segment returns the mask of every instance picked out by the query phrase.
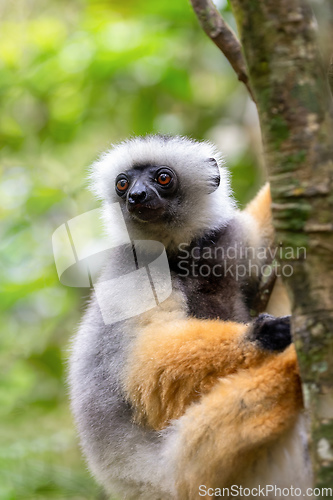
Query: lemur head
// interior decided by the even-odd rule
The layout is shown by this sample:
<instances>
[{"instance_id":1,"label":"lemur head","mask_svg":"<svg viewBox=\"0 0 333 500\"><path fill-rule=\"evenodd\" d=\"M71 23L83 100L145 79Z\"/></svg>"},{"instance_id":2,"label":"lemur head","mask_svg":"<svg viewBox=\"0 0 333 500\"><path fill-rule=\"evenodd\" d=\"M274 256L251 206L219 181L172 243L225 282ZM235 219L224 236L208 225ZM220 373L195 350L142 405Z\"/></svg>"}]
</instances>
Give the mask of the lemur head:
<instances>
[{"instance_id":1,"label":"lemur head","mask_svg":"<svg viewBox=\"0 0 333 500\"><path fill-rule=\"evenodd\" d=\"M152 135L144 137L139 137L120 143L107 152L93 165L92 178L92 186L97 195L103 199L106 224L108 226L108 205L115 203L120 203L125 221L132 237L147 239L157 239L167 245L188 242L195 238L226 225L232 216L235 206L230 190L228 173L223 166L223 159L214 146L207 142L198 142L182 137Z\"/></svg>"}]
</instances>

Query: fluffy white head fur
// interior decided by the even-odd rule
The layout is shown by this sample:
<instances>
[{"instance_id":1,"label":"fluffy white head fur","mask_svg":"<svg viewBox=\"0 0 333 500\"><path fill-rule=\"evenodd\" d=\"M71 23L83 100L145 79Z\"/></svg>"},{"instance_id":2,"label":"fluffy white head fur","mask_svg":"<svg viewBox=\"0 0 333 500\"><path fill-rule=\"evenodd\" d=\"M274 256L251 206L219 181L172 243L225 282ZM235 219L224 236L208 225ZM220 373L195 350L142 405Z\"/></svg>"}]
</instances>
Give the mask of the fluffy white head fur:
<instances>
[{"instance_id":1,"label":"fluffy white head fur","mask_svg":"<svg viewBox=\"0 0 333 500\"><path fill-rule=\"evenodd\" d=\"M158 166L168 166L176 172L182 192L182 201L177 210L177 215L171 225L160 224L140 223L136 221L126 220L131 237L137 239L154 239L160 241L167 247L177 246L181 243L188 243L194 238L202 236L208 231L212 231L225 226L234 214L236 205L231 192L229 178L229 173L225 167L222 155L210 142L197 142L184 137L177 136L173 137L154 135L133 138L114 146L100 157L98 161L93 164L91 174L91 188L104 203L104 218L107 232L115 223L108 218L108 205L121 201L115 191L115 178L121 173L139 164L150 164ZM218 165L221 179L219 187L214 191L210 193L216 174L216 168L209 158L214 158Z\"/></svg>"}]
</instances>

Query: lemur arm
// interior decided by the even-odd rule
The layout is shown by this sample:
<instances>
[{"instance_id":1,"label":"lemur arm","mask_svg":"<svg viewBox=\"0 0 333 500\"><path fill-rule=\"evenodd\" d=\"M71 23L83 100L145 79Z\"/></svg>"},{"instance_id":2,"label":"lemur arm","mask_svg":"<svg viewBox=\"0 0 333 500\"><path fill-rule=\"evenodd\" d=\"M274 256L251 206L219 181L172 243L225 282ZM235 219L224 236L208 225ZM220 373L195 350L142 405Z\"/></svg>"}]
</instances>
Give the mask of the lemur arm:
<instances>
[{"instance_id":1,"label":"lemur arm","mask_svg":"<svg viewBox=\"0 0 333 500\"><path fill-rule=\"evenodd\" d=\"M247 205L241 213L250 216L255 222L254 226L247 227L247 233L249 233L249 243L257 241L257 234L260 238L260 245L267 247L274 243L274 230L272 220L272 214L271 207L272 201L269 183L266 183L259 191L255 197Z\"/></svg>"},{"instance_id":2,"label":"lemur arm","mask_svg":"<svg viewBox=\"0 0 333 500\"><path fill-rule=\"evenodd\" d=\"M270 332L258 326L256 334L261 343L254 342L253 327L238 323L207 320L190 319L174 321L166 321L162 318L159 323L150 324L143 329L137 339L131 353L124 383L126 394L134 408L136 420L158 430L165 427L170 421L184 414L185 410L192 402L197 400L210 391L220 378L228 376L239 371L259 366L265 361L276 359L278 355L273 349L281 350L281 345L270 346L270 343L278 342L276 335L279 329L286 330L282 320L277 320ZM271 200L269 184L266 184L241 214L245 214L244 221L247 217L255 221L255 231L249 237L249 244L267 246L272 244L274 235L271 220ZM292 348L292 359L294 370L298 373L296 353ZM293 389L298 393L300 389L299 380ZM266 349L261 349L266 343Z\"/></svg>"},{"instance_id":3,"label":"lemur arm","mask_svg":"<svg viewBox=\"0 0 333 500\"><path fill-rule=\"evenodd\" d=\"M128 368L124 381L125 392L134 409L136 421L158 430L166 426L170 421L183 415L187 407L212 389L220 378L226 377L234 373L261 365L264 361L273 360L279 355L271 349L282 349L290 343L289 324L286 320L262 316L253 324L249 326L244 324L214 320L187 319L168 322L155 322L142 329L135 342L127 363ZM275 340L281 344L272 345L270 338L270 333L274 336ZM296 354L294 354L295 371L297 369Z\"/></svg>"},{"instance_id":4,"label":"lemur arm","mask_svg":"<svg viewBox=\"0 0 333 500\"><path fill-rule=\"evenodd\" d=\"M266 248L275 246L274 237L274 232L271 207L272 202L270 186L267 182L260 190L253 200L252 199L241 213L245 225L244 230L248 237L248 246L258 246ZM264 309L268 313L276 316L291 315L291 307L286 288L280 276L278 276L275 281L274 285L269 297L265 298L264 302L268 300Z\"/></svg>"}]
</instances>

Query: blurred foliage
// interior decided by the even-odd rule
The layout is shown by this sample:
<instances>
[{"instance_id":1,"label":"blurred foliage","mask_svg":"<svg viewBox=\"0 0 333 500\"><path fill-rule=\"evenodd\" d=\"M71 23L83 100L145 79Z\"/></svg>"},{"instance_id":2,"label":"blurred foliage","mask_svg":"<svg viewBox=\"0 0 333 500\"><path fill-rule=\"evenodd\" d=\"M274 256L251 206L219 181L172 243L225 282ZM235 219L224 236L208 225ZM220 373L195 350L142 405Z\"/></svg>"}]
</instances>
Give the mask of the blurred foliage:
<instances>
[{"instance_id":1,"label":"blurred foliage","mask_svg":"<svg viewBox=\"0 0 333 500\"><path fill-rule=\"evenodd\" d=\"M222 56L201 31L187 1L151 0L104 1L94 0L9 0L0 4L0 117L1 173L0 190L1 250L0 277L2 285L0 305L1 310L0 461L0 500L37 499L102 499L101 492L89 475L81 458L69 410L65 377L69 339L78 322L87 291L65 287L59 284L53 260L51 238L53 231L65 221L97 206L86 186L86 169L99 153L115 142L130 135L154 132L179 133L201 139L211 139L226 151L236 193L243 203L251 197L262 178L261 170L254 167L259 138L255 114L243 89ZM226 4L221 4L227 17L231 17Z\"/></svg>"}]
</instances>

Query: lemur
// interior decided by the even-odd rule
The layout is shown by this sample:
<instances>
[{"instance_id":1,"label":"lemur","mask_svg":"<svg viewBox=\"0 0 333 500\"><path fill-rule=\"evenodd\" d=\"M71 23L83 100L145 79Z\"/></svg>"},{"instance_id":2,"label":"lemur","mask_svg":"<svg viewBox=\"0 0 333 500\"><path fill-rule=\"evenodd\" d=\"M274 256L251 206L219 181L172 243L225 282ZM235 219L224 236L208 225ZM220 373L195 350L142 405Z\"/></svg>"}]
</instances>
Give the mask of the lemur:
<instances>
[{"instance_id":1,"label":"lemur","mask_svg":"<svg viewBox=\"0 0 333 500\"><path fill-rule=\"evenodd\" d=\"M226 488L236 484L247 487L270 484L280 487L311 487L311 476L305 438L305 419L299 373L295 350L291 342L288 299L281 282L276 283L266 312L252 319L250 310L261 276L260 268L270 260L263 250L274 246L269 185L265 185L243 211L238 210L230 189L229 175L221 155L212 144L179 137L151 135L131 139L114 146L93 165L91 177L93 190L102 201L105 227L112 235L118 231L117 222L111 216L111 206L118 202L131 240L158 241L164 245L170 266L172 291L169 297L148 311L112 324L105 324L94 291L73 342L69 378L72 406L84 453L91 471L107 491L126 499L181 500L202 498L203 488ZM132 251L132 244L127 244L113 252L100 277L100 283L128 272L125 261ZM245 265L246 272L240 277L229 271L239 264ZM249 265L249 257L243 254L245 248L252 249L251 259L257 267ZM196 272L200 263L205 265L205 275ZM228 255L229 248L237 248L236 254Z\"/></svg>"}]
</instances>

